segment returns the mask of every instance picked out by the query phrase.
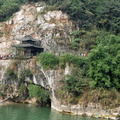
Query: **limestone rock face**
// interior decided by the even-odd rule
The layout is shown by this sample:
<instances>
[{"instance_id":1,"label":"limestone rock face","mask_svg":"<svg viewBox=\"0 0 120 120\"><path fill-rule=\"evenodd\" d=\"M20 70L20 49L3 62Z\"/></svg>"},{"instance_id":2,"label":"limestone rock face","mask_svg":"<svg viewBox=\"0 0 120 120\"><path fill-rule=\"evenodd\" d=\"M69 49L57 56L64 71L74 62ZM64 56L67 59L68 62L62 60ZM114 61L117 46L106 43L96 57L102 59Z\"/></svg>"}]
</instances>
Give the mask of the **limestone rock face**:
<instances>
[{"instance_id":1,"label":"limestone rock face","mask_svg":"<svg viewBox=\"0 0 120 120\"><path fill-rule=\"evenodd\" d=\"M70 35L74 26L71 20L69 20L68 15L59 11L44 11L46 5L40 2L41 3L30 4L21 6L20 10L13 15L8 21L0 23L0 30L3 34L0 38L0 55L2 55L2 56L11 54L14 55L15 53L15 49L11 46L14 44L19 44L19 41L16 40L23 37L26 35L31 35L32 37L41 41L41 45L44 49L44 51L55 52L53 53L59 54L70 51L69 50L69 44L71 40ZM51 91L53 96L54 96L54 92L55 90L58 86L60 78L58 79L59 74L59 70L54 70L44 71L36 62L33 66L33 64L32 60L26 60L28 61L23 61L17 65L15 69L14 70L18 76L19 78L20 76L20 72L25 69L29 69L34 73L33 76L33 82L36 84L41 85ZM11 84L13 85L17 83L12 82L6 74L6 70L10 68L12 63L16 61L12 60L8 60L4 59L6 60L0 60L0 84ZM26 78L26 81L30 81L30 78Z\"/></svg>"},{"instance_id":2,"label":"limestone rock face","mask_svg":"<svg viewBox=\"0 0 120 120\"><path fill-rule=\"evenodd\" d=\"M0 31L2 31L3 35L4 36L0 37L0 54L10 54L10 52L11 44L15 44L20 42L16 40L25 36L26 35L31 35L32 37L41 41L41 44L45 51L52 51L58 53L68 51L69 49L68 45L71 39L69 37L72 31L73 25L72 21L70 20L69 19L67 14L64 14L60 11L52 11L44 12L45 5L41 5L44 3L37 3L33 5L29 5L31 4L21 6L21 7L20 11L16 12L11 19L6 22L2 23L0 23Z\"/></svg>"},{"instance_id":3,"label":"limestone rock face","mask_svg":"<svg viewBox=\"0 0 120 120\"><path fill-rule=\"evenodd\" d=\"M32 80L34 84L40 85L49 90L51 94L51 107L56 110L62 112L71 113L69 114L77 115L81 115L85 114L88 116L100 117L107 118L115 119L116 120L116 117L119 113L120 112L120 108L110 109L106 109L102 108L102 106L98 103L90 103L80 102L77 104L72 104L64 102L59 99L58 98L59 95L58 94L56 91L58 91L61 86L61 82L60 81L63 76L70 73L71 69L67 64L66 67L64 70L59 68L55 70L48 69L48 70L43 69L40 65L38 61L33 60L35 59L30 59L28 60L22 60L22 61L17 63L16 66L10 66L15 68L13 69L16 69L18 76L19 77L20 77L20 73L26 69L28 69L33 73L33 77L31 78L25 78L26 83L27 82L29 82ZM5 73L6 73L6 69L14 62L14 63L17 61L11 60L13 61L7 60L1 60L1 65L0 76L1 77L0 82L2 84L7 84L12 85L15 90L16 86L15 88L16 83L11 81L7 79ZM31 103L31 101L28 102Z\"/></svg>"},{"instance_id":4,"label":"limestone rock face","mask_svg":"<svg viewBox=\"0 0 120 120\"><path fill-rule=\"evenodd\" d=\"M45 5L40 5L43 3L37 3L33 5L25 5L21 7L20 11L16 12L10 20L6 22L2 23L0 23L0 31L2 31L3 35L0 39L0 55L12 54L15 52L14 51L11 47L12 44L16 44L20 42L16 40L23 37L26 35L31 35L32 37L41 41L41 45L44 49L44 51L51 51L57 53L55 54L59 54L70 51L69 46L69 44L71 40L70 35L74 26L71 20L69 20L68 16L60 11L52 11L44 12ZM93 116L98 115L95 117L108 117L114 119L114 115L118 114L120 112L120 108L116 109L115 111L103 110L99 104L89 103L86 105L82 103L75 105L61 103L61 101L57 99L55 93L60 87L61 86L60 81L63 76L70 73L70 69L69 65L66 65L66 67L63 71L59 68L56 70L44 70L40 65L40 64L33 59L28 59L30 60L23 60L19 63L17 60L18 65L11 66L16 72L19 78L20 76L20 72L24 70L24 69L28 69L32 71L33 75L33 76L32 80L34 84L41 85L47 89L49 89L51 93L51 107L61 112L66 112L71 113L76 115L80 115L85 114L89 116ZM0 60L0 84L15 84L14 82L8 81L5 75L6 71L7 67L8 69L12 63L16 61L12 60ZM26 78L25 81L30 82L31 78Z\"/></svg>"},{"instance_id":5,"label":"limestone rock face","mask_svg":"<svg viewBox=\"0 0 120 120\"><path fill-rule=\"evenodd\" d=\"M11 62L10 60L5 60L7 61L3 60L0 60L0 84L4 84L6 80L5 78L6 76L5 77L6 70L9 66Z\"/></svg>"}]
</instances>

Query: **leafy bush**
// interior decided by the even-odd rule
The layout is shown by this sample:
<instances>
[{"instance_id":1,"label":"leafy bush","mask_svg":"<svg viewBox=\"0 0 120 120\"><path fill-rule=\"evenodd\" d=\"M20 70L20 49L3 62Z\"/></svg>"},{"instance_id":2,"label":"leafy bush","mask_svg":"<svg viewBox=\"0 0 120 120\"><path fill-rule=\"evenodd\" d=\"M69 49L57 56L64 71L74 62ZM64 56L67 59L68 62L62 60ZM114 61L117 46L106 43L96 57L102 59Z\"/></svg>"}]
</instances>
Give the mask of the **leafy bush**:
<instances>
[{"instance_id":1,"label":"leafy bush","mask_svg":"<svg viewBox=\"0 0 120 120\"><path fill-rule=\"evenodd\" d=\"M82 58L84 57L74 55L72 54L67 53L65 54L64 54L59 57L59 61L61 61L59 63L60 67L64 68L66 64L66 62L67 62L74 65L74 66L79 68L83 68L83 66L87 64L87 58Z\"/></svg>"},{"instance_id":2,"label":"leafy bush","mask_svg":"<svg viewBox=\"0 0 120 120\"><path fill-rule=\"evenodd\" d=\"M87 87L88 89L89 83L88 78L86 78L86 77L82 75L82 70L77 68L74 68L71 73L71 74L65 76L65 79L64 77L62 81L64 84L62 89L67 89L68 92L71 93L75 96L77 96L83 93L86 89Z\"/></svg>"},{"instance_id":3,"label":"leafy bush","mask_svg":"<svg viewBox=\"0 0 120 120\"><path fill-rule=\"evenodd\" d=\"M77 60L79 59L78 56L76 56L72 54L67 53L60 56L60 61L63 60L66 62L73 63L73 64L76 63ZM61 59L62 58L64 59Z\"/></svg>"},{"instance_id":4,"label":"leafy bush","mask_svg":"<svg viewBox=\"0 0 120 120\"><path fill-rule=\"evenodd\" d=\"M21 71L19 80L20 82L24 82L25 78L28 77L29 77L31 80L33 75L32 72L28 69L24 69L26 70Z\"/></svg>"},{"instance_id":5,"label":"leafy bush","mask_svg":"<svg viewBox=\"0 0 120 120\"><path fill-rule=\"evenodd\" d=\"M30 84L28 87L29 91L29 94L31 98L34 97L35 97L40 100L42 101L40 102L47 102L49 99L49 92L43 88L37 85Z\"/></svg>"},{"instance_id":6,"label":"leafy bush","mask_svg":"<svg viewBox=\"0 0 120 120\"><path fill-rule=\"evenodd\" d=\"M66 63L72 64L76 67L81 68L83 68L84 65L88 66L87 62L88 62L87 58L79 56L78 56L71 54L68 53L60 55L61 56L55 56L54 54L50 53L44 53L46 52L42 53L39 55L39 59L41 64L43 67L44 68L49 68L53 69L57 66L55 65L58 65L62 68L64 69L66 67ZM85 71L85 66L84 69Z\"/></svg>"},{"instance_id":7,"label":"leafy bush","mask_svg":"<svg viewBox=\"0 0 120 120\"><path fill-rule=\"evenodd\" d=\"M44 69L45 68L55 68L56 64L57 66L59 62L59 58L52 53L48 53L44 52L40 54L39 57L40 62Z\"/></svg>"},{"instance_id":8,"label":"leafy bush","mask_svg":"<svg viewBox=\"0 0 120 120\"><path fill-rule=\"evenodd\" d=\"M9 79L14 81L18 80L17 74L15 73L13 69L7 69L6 74L7 75L9 76Z\"/></svg>"},{"instance_id":9,"label":"leafy bush","mask_svg":"<svg viewBox=\"0 0 120 120\"><path fill-rule=\"evenodd\" d=\"M19 89L19 95L22 100L25 100L28 96L28 90L24 83L22 83Z\"/></svg>"},{"instance_id":10,"label":"leafy bush","mask_svg":"<svg viewBox=\"0 0 120 120\"><path fill-rule=\"evenodd\" d=\"M105 29L109 31L113 31L116 35L117 34L120 32L120 22L119 24L120 18L120 1L118 0L105 0L107 1L101 0L73 0L75 1L71 0L1 0L0 3L0 21L3 21L10 17L13 13L19 10L19 6L24 3L28 2L36 2L41 1L45 2L50 6L48 7L54 10L55 9L61 10L69 15L72 20L76 21L77 25L79 25L80 29L86 30L90 30L95 28L96 27L99 29ZM79 34L79 32L77 30L73 33L75 34Z\"/></svg>"},{"instance_id":11,"label":"leafy bush","mask_svg":"<svg viewBox=\"0 0 120 120\"><path fill-rule=\"evenodd\" d=\"M70 48L75 49L73 50L77 50L79 47L79 45L76 41L72 40L71 43Z\"/></svg>"},{"instance_id":12,"label":"leafy bush","mask_svg":"<svg viewBox=\"0 0 120 120\"><path fill-rule=\"evenodd\" d=\"M109 90L102 87L100 88L90 89L84 93L82 97L81 96L81 101L87 101L89 103L90 102L99 103L97 102L101 103L102 106L106 108L109 108L110 109L115 107L119 107L120 97L120 92L119 92L114 88L113 88Z\"/></svg>"},{"instance_id":13,"label":"leafy bush","mask_svg":"<svg viewBox=\"0 0 120 120\"><path fill-rule=\"evenodd\" d=\"M4 21L10 18L13 14L14 13L18 11L19 9L19 7L20 5L30 1L31 0L0 0L0 21Z\"/></svg>"},{"instance_id":14,"label":"leafy bush","mask_svg":"<svg viewBox=\"0 0 120 120\"><path fill-rule=\"evenodd\" d=\"M80 31L78 30L76 30L72 32L72 34L75 38L78 37L76 38L80 37Z\"/></svg>"},{"instance_id":15,"label":"leafy bush","mask_svg":"<svg viewBox=\"0 0 120 120\"><path fill-rule=\"evenodd\" d=\"M2 1L0 8L0 21L3 21L7 19L15 12L19 10L19 3L17 1L19 0L14 1L16 0L7 0L3 1L3 0Z\"/></svg>"}]
</instances>

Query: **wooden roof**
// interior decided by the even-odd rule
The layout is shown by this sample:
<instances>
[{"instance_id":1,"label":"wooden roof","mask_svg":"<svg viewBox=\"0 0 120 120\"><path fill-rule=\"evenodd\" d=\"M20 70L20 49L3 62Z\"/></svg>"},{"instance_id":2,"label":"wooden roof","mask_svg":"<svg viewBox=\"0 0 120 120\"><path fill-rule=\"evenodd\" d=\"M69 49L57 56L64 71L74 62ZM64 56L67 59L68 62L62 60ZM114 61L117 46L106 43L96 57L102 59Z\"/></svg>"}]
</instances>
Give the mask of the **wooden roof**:
<instances>
[{"instance_id":1,"label":"wooden roof","mask_svg":"<svg viewBox=\"0 0 120 120\"><path fill-rule=\"evenodd\" d=\"M16 40L23 41L30 41L28 40L32 41L36 41L34 42L39 41L39 40L33 38L29 35L27 35L24 37Z\"/></svg>"},{"instance_id":2,"label":"wooden roof","mask_svg":"<svg viewBox=\"0 0 120 120\"><path fill-rule=\"evenodd\" d=\"M12 45L14 47L18 47L27 48L31 47L38 48L43 48L38 45L30 44L26 43L28 44L24 44Z\"/></svg>"}]
</instances>

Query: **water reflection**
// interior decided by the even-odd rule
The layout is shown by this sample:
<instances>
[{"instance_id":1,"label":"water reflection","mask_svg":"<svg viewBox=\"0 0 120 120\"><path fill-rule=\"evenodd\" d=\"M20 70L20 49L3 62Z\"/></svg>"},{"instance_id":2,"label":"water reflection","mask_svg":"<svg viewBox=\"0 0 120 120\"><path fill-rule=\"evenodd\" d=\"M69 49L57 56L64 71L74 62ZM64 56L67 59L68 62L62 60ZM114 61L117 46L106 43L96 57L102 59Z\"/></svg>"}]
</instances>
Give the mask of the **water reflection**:
<instances>
[{"instance_id":1,"label":"water reflection","mask_svg":"<svg viewBox=\"0 0 120 120\"><path fill-rule=\"evenodd\" d=\"M49 108L50 107L42 107L40 108L32 106L20 104L14 104L12 105L0 106L0 120L96 120L96 118L92 118L84 117L69 115L60 113L54 110ZM97 120L104 120L102 119L98 119L97 117Z\"/></svg>"}]
</instances>

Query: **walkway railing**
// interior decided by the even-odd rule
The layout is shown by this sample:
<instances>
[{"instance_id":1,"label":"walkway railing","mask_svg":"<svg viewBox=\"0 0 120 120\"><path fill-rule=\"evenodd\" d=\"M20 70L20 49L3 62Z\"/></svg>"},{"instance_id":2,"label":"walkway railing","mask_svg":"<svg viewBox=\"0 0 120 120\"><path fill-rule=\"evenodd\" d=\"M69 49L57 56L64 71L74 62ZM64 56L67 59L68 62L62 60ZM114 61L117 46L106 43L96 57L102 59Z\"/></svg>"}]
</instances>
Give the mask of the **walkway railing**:
<instances>
[{"instance_id":1,"label":"walkway railing","mask_svg":"<svg viewBox=\"0 0 120 120\"><path fill-rule=\"evenodd\" d=\"M3 60L12 59L16 56L14 55L0 55L0 60Z\"/></svg>"}]
</instances>

